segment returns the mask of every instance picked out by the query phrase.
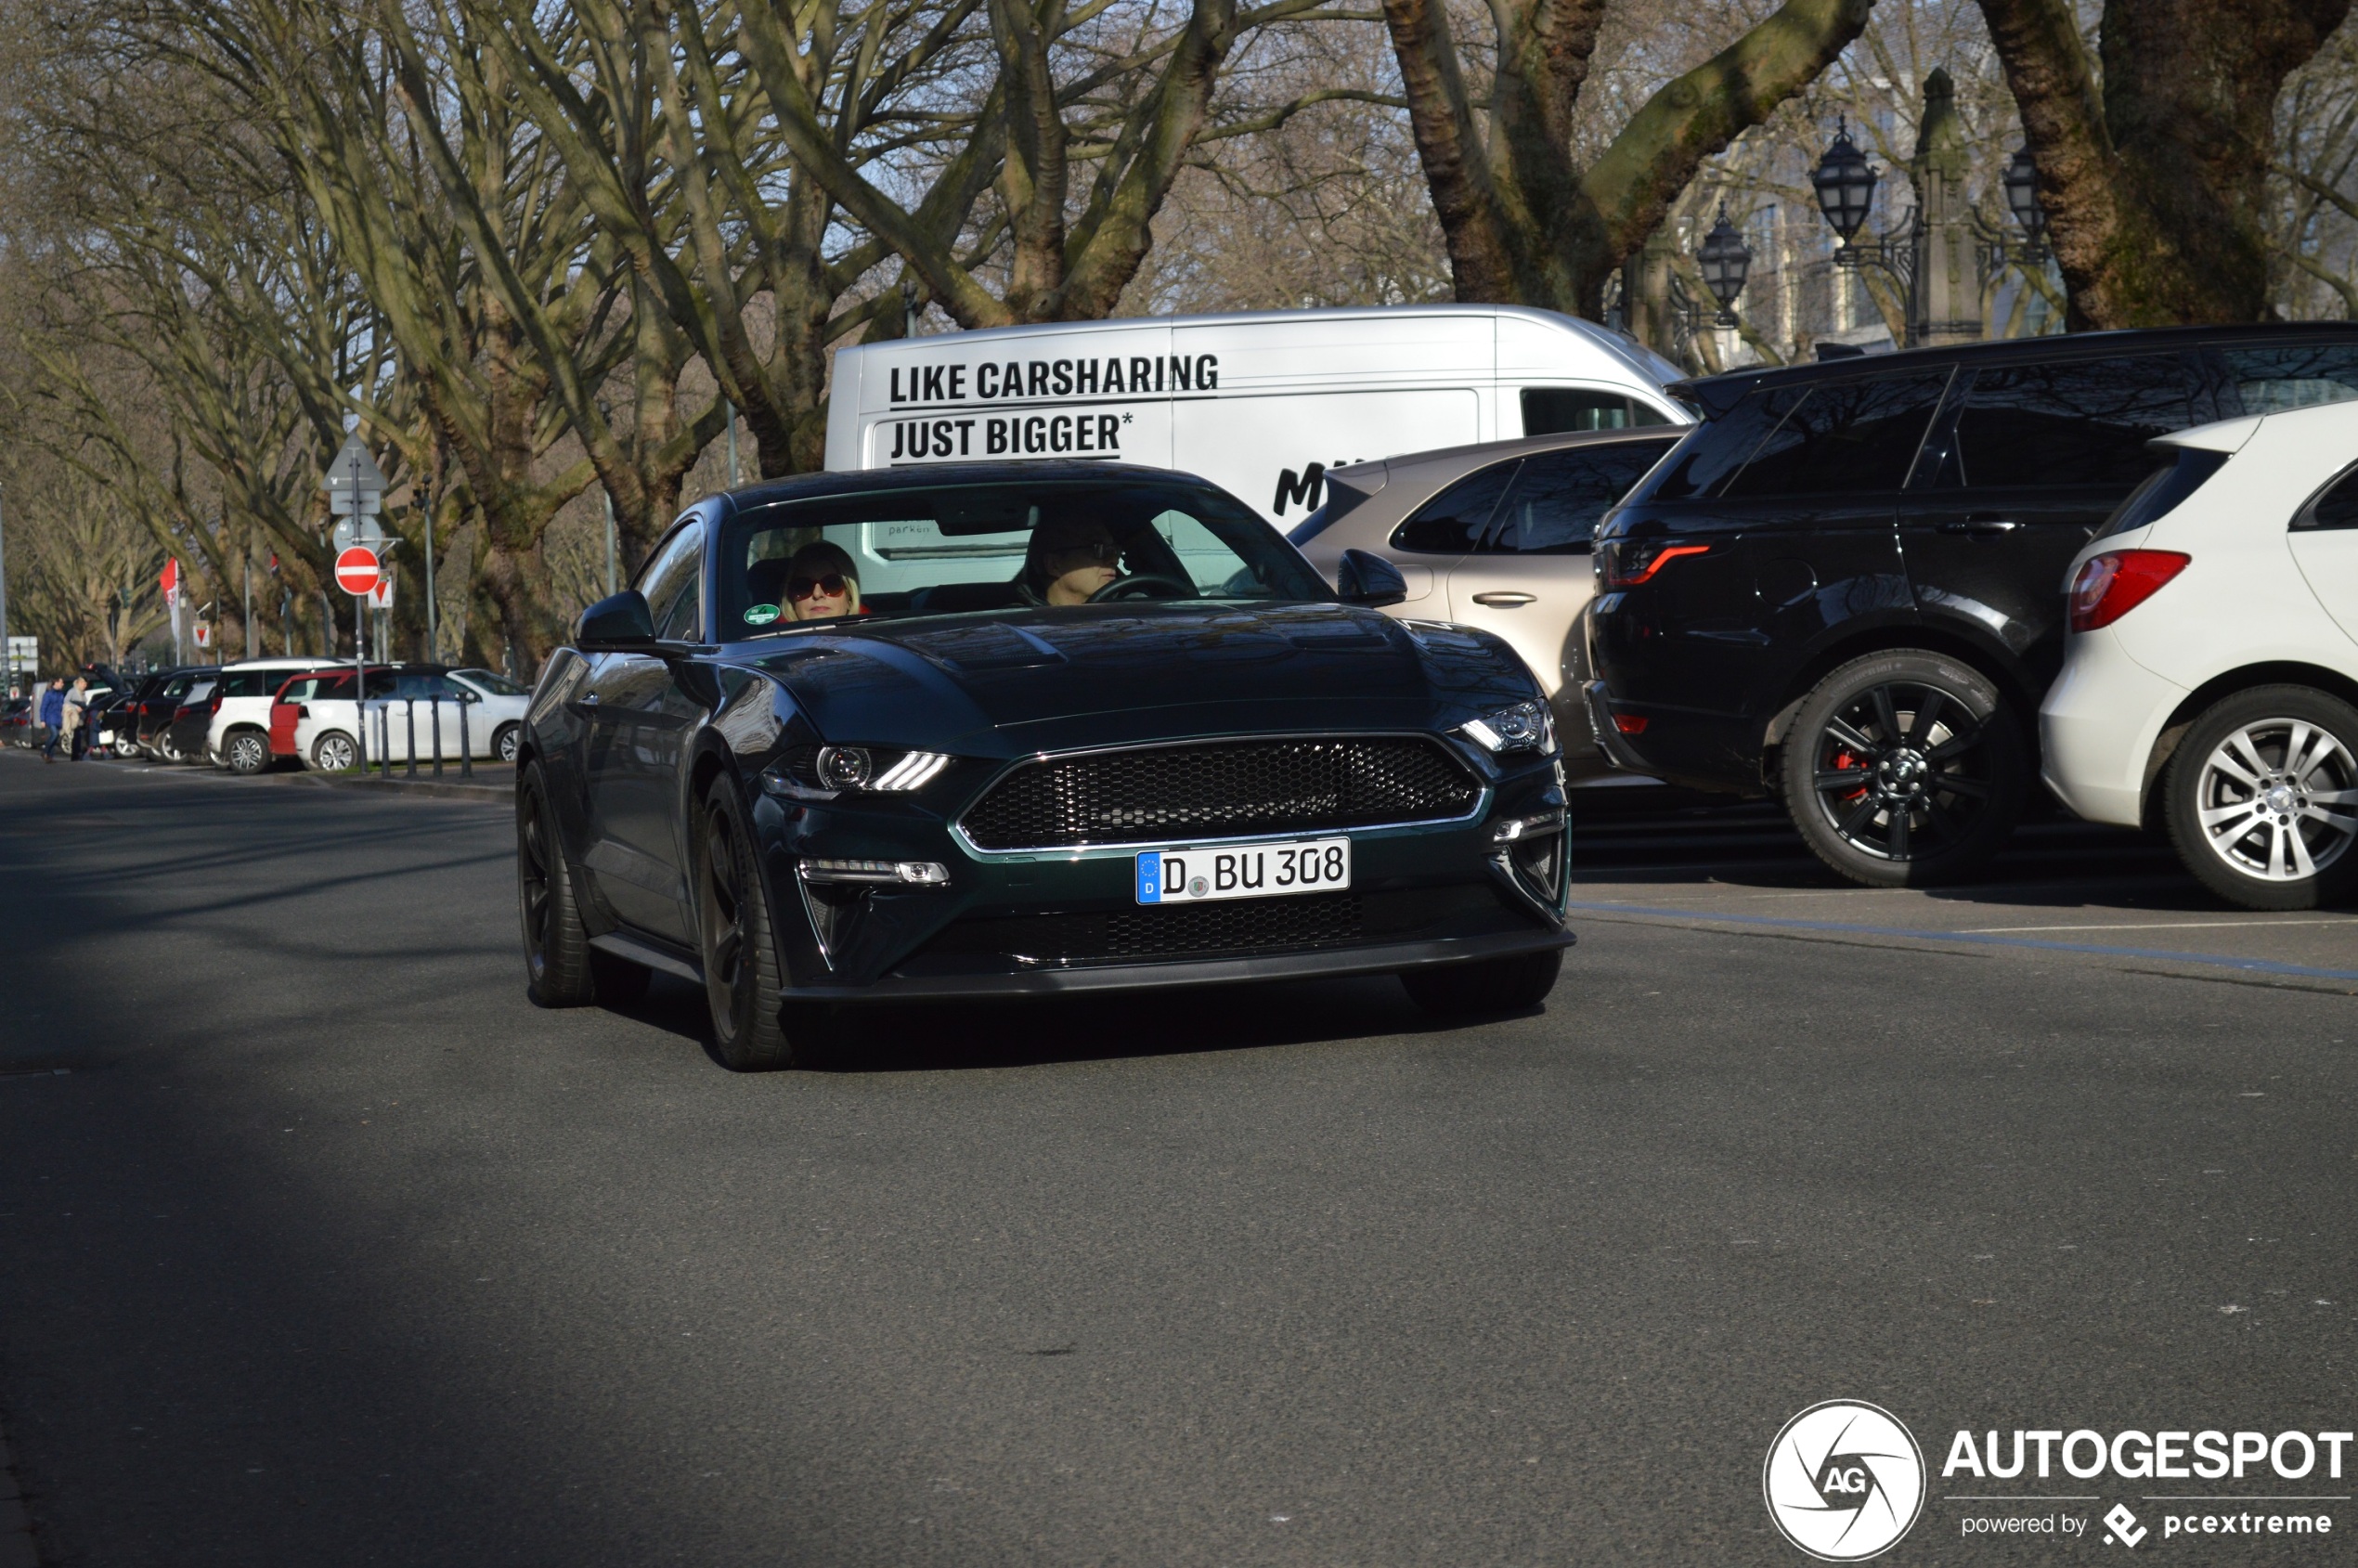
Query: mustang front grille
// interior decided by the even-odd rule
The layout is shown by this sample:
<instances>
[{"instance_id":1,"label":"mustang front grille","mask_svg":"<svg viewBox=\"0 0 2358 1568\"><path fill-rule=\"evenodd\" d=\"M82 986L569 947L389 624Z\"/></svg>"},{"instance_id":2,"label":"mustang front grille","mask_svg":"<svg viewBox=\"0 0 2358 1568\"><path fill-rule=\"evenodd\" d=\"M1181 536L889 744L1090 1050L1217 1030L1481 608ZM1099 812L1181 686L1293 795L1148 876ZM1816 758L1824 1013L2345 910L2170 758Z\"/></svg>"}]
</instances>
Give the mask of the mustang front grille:
<instances>
[{"instance_id":1,"label":"mustang front grille","mask_svg":"<svg viewBox=\"0 0 2358 1568\"><path fill-rule=\"evenodd\" d=\"M989 850L1023 850L1125 842L1196 839L1328 830L1459 817L1472 810L1481 787L1471 771L1437 742L1421 737L1376 737L1270 740L1132 749L1033 761L1006 773L963 818L964 830L976 847Z\"/></svg>"}]
</instances>

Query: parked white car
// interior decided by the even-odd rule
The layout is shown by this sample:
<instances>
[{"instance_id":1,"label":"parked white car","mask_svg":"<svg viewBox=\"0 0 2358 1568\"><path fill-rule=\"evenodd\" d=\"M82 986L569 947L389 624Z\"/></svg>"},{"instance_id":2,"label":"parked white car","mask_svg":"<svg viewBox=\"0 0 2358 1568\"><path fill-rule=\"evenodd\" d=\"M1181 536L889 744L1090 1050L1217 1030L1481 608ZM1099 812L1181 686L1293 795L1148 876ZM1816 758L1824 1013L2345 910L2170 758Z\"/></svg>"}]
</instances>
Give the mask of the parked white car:
<instances>
[{"instance_id":1,"label":"parked white car","mask_svg":"<svg viewBox=\"0 0 2358 1568\"><path fill-rule=\"evenodd\" d=\"M369 762L407 762L413 732L418 759L427 762L434 756L435 724L440 723L442 757L455 763L465 747L476 760L514 761L530 693L491 672L409 667L368 673L366 756ZM294 749L309 767L341 771L359 764L362 751L352 683L348 677L307 697L295 724Z\"/></svg>"},{"instance_id":2,"label":"parked white car","mask_svg":"<svg viewBox=\"0 0 2358 1568\"><path fill-rule=\"evenodd\" d=\"M1439 447L1558 433L1691 422L1693 415L1665 389L1685 372L1623 334L1551 311L1490 305L1428 305L1067 322L898 339L839 350L833 362L825 454L828 471L1046 458L1113 460L1179 470L1211 480L1287 528L1322 503L1325 475L1337 467Z\"/></svg>"},{"instance_id":3,"label":"parked white car","mask_svg":"<svg viewBox=\"0 0 2358 1568\"><path fill-rule=\"evenodd\" d=\"M2170 435L2153 444L2167 459L2072 565L2066 663L2041 709L2047 784L2082 818L2128 825L2162 821L2189 870L2222 897L2255 909L2313 908L2347 893L2358 878L2358 402L2234 420Z\"/></svg>"},{"instance_id":4,"label":"parked white car","mask_svg":"<svg viewBox=\"0 0 2358 1568\"><path fill-rule=\"evenodd\" d=\"M331 662L318 658L283 657L241 661L222 667L217 679L218 702L212 714L206 741L207 757L216 765L240 774L260 773L271 764L270 709L275 694L292 678L327 667Z\"/></svg>"}]
</instances>

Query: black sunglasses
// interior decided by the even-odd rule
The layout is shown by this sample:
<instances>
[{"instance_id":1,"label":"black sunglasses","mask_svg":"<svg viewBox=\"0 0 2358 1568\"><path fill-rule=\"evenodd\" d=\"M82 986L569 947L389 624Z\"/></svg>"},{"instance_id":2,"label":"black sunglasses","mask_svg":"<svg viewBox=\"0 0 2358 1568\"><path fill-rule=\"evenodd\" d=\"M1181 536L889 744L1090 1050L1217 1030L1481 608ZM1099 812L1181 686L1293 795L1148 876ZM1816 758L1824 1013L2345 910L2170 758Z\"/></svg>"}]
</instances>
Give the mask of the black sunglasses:
<instances>
[{"instance_id":1,"label":"black sunglasses","mask_svg":"<svg viewBox=\"0 0 2358 1568\"><path fill-rule=\"evenodd\" d=\"M789 600L798 601L811 597L819 591L832 597L843 595L846 590L846 578L841 574L832 573L816 577L795 577L788 582Z\"/></svg>"}]
</instances>

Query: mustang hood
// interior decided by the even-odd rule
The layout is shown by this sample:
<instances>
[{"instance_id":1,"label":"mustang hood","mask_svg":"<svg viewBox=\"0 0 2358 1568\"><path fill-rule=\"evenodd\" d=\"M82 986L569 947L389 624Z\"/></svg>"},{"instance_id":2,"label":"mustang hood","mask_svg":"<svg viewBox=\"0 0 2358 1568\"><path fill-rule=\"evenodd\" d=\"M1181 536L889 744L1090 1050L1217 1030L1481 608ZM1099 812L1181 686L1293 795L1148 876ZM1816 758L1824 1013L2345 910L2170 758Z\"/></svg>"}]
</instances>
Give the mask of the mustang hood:
<instances>
[{"instance_id":1,"label":"mustang hood","mask_svg":"<svg viewBox=\"0 0 2358 1568\"><path fill-rule=\"evenodd\" d=\"M1144 737L1347 725L1418 727L1448 722L1535 694L1532 680L1499 639L1464 628L1404 623L1371 609L1312 603L1262 607L1184 608L1130 604L854 622L838 631L796 633L748 661L776 676L827 738L881 744L934 745L1014 755L1071 744L1118 742L1129 732ZM978 744L995 731L1001 744Z\"/></svg>"}]
</instances>

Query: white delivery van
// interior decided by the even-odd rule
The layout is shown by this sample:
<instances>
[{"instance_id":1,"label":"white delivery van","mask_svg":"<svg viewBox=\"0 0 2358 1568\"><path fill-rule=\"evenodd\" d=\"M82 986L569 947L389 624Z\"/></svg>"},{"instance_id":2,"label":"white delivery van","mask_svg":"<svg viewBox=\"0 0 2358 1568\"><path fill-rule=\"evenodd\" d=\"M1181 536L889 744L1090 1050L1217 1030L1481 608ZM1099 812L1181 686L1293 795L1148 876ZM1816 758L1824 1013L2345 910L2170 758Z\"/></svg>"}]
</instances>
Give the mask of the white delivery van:
<instances>
[{"instance_id":1,"label":"white delivery van","mask_svg":"<svg viewBox=\"0 0 2358 1568\"><path fill-rule=\"evenodd\" d=\"M1548 311L1500 305L1435 305L1106 320L923 336L843 349L835 357L826 449L829 471L1043 457L1130 461L1189 472L1217 483L1280 524L1298 521L1319 505L1327 470L1408 452L1568 431L1690 421L1691 417L1664 388L1684 372L1632 340L1595 324Z\"/></svg>"}]
</instances>

